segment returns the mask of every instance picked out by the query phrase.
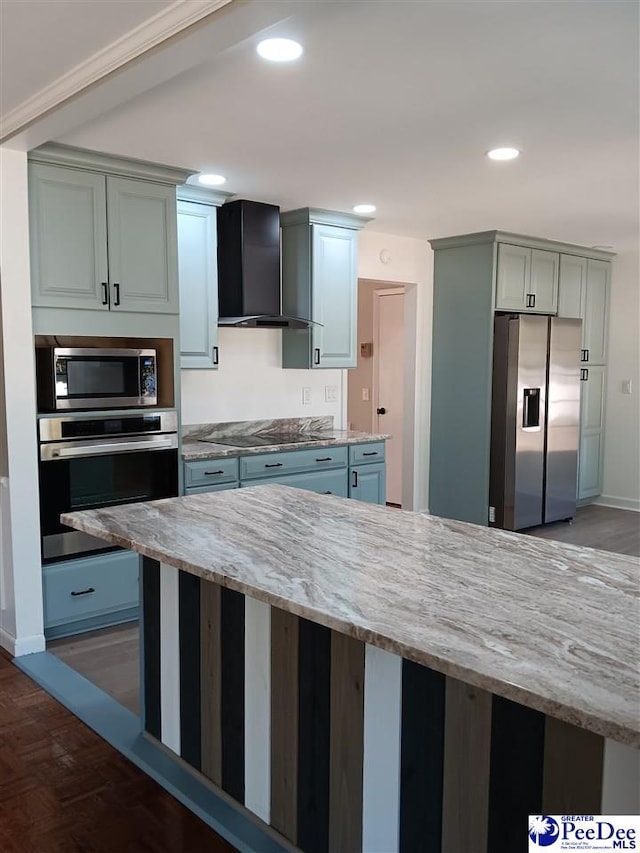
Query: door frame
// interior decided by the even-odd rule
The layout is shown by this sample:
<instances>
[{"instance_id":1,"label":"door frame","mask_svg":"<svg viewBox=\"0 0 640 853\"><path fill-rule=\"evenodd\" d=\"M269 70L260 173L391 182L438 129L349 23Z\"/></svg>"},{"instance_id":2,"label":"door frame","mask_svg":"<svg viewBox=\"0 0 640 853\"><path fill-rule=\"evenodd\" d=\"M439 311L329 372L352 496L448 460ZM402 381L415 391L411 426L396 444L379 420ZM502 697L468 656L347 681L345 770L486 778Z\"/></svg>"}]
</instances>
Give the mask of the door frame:
<instances>
[{"instance_id":1,"label":"door frame","mask_svg":"<svg viewBox=\"0 0 640 853\"><path fill-rule=\"evenodd\" d=\"M406 287L400 284L393 287L377 289L373 290L373 310L372 314L373 324L373 353L371 403L371 421L372 425L376 424L377 414L376 410L379 406L380 365L379 336L380 298L387 296L402 296L404 313L403 320L403 331L406 331ZM406 508L405 498L406 498L404 485L405 475L404 441L405 437L405 412L406 382L403 382L402 429L403 450L401 468L401 493L402 507ZM403 364L403 379L406 373L406 358ZM379 420L374 431L380 431L380 425Z\"/></svg>"}]
</instances>

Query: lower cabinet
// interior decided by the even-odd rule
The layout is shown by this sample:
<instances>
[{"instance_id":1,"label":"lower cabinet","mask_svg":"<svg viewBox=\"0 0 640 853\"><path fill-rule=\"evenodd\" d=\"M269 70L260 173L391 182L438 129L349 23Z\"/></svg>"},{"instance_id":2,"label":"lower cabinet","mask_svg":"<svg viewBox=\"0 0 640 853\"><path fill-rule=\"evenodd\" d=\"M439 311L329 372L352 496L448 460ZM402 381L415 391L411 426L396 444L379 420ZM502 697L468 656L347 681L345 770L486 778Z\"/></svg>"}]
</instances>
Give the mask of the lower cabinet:
<instances>
[{"instance_id":1,"label":"lower cabinet","mask_svg":"<svg viewBox=\"0 0 640 853\"><path fill-rule=\"evenodd\" d=\"M386 481L385 462L357 466L349 468L349 497L366 502L384 505L386 501Z\"/></svg>"},{"instance_id":2,"label":"lower cabinet","mask_svg":"<svg viewBox=\"0 0 640 853\"><path fill-rule=\"evenodd\" d=\"M185 461L184 466L185 495L189 495L261 485L283 485L384 505L386 500L385 447L384 441L350 445L333 445L326 447L287 451L278 451L217 459Z\"/></svg>"},{"instance_id":3,"label":"lower cabinet","mask_svg":"<svg viewBox=\"0 0 640 853\"><path fill-rule=\"evenodd\" d=\"M342 497L348 497L348 485L347 468L335 470L325 471L316 471L304 474L298 474L287 476L279 476L243 481L241 487L248 487L256 485L284 485L307 490L323 494L331 494Z\"/></svg>"},{"instance_id":4,"label":"lower cabinet","mask_svg":"<svg viewBox=\"0 0 640 853\"><path fill-rule=\"evenodd\" d=\"M139 585L139 557L136 553L122 550L51 564L43 566L44 615L45 635L48 639L77 633L138 618Z\"/></svg>"}]
</instances>

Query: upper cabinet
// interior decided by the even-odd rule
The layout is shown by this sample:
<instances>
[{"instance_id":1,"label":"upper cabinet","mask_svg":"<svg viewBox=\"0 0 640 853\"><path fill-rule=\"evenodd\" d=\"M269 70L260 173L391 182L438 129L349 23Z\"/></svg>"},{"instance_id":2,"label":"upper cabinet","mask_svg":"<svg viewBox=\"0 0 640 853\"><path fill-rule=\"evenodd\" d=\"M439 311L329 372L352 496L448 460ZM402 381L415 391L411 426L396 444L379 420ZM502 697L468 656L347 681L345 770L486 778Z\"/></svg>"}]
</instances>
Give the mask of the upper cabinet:
<instances>
[{"instance_id":1,"label":"upper cabinet","mask_svg":"<svg viewBox=\"0 0 640 853\"><path fill-rule=\"evenodd\" d=\"M47 145L31 153L29 168L29 199L32 281L32 303L34 307L173 314L178 311L175 179L183 179L191 173L134 161L127 161L57 145Z\"/></svg>"},{"instance_id":2,"label":"upper cabinet","mask_svg":"<svg viewBox=\"0 0 640 853\"><path fill-rule=\"evenodd\" d=\"M177 189L178 275L179 283L181 368L216 369L219 363L218 334L218 313L217 234L216 223L217 209L230 194L188 186Z\"/></svg>"},{"instance_id":3,"label":"upper cabinet","mask_svg":"<svg viewBox=\"0 0 640 853\"><path fill-rule=\"evenodd\" d=\"M283 368L350 368L356 366L358 232L368 220L362 217L320 210L302 209L282 214L282 292L283 314L311 320L313 324L307 329L283 329Z\"/></svg>"},{"instance_id":4,"label":"upper cabinet","mask_svg":"<svg viewBox=\"0 0 640 853\"><path fill-rule=\"evenodd\" d=\"M498 243L498 257L496 299L496 310L550 314L555 314L557 310L559 269L559 253L504 243Z\"/></svg>"},{"instance_id":5,"label":"upper cabinet","mask_svg":"<svg viewBox=\"0 0 640 853\"><path fill-rule=\"evenodd\" d=\"M610 269L610 262L591 258L585 258L562 254L560 264L560 277L558 315L564 317L571 317L583 319L581 360L585 363L595 365L606 364L606 358Z\"/></svg>"}]
</instances>

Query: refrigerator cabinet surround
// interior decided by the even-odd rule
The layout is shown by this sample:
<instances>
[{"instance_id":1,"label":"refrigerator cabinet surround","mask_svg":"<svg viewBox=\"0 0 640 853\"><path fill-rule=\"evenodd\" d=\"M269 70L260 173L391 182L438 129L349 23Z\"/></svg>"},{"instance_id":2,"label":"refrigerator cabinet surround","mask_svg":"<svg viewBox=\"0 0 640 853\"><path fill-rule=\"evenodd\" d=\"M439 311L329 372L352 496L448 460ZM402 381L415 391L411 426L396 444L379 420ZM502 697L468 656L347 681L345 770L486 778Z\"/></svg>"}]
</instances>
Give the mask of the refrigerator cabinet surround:
<instances>
[{"instance_id":1,"label":"refrigerator cabinet surround","mask_svg":"<svg viewBox=\"0 0 640 853\"><path fill-rule=\"evenodd\" d=\"M581 321L530 315L505 315L495 316L494 337L490 489L491 524L504 529L519 530L548 522L574 517L576 506L577 460L579 432L579 372Z\"/></svg>"}]
</instances>

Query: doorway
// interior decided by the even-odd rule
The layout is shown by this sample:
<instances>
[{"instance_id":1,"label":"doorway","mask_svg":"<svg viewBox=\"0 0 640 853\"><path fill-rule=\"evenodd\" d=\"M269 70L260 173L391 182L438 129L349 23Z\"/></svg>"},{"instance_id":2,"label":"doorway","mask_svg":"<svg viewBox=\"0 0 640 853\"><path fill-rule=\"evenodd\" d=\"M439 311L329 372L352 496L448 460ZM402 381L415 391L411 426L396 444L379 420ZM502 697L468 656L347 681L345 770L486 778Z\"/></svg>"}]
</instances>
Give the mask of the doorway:
<instances>
[{"instance_id":1,"label":"doorway","mask_svg":"<svg viewBox=\"0 0 640 853\"><path fill-rule=\"evenodd\" d=\"M349 428L370 433L385 433L391 435L386 446L386 502L389 506L412 508L413 477L413 419L415 387L415 319L411 323L412 292L415 300L415 285L361 279L358 283L358 351L357 367L347 371L347 419Z\"/></svg>"}]
</instances>

